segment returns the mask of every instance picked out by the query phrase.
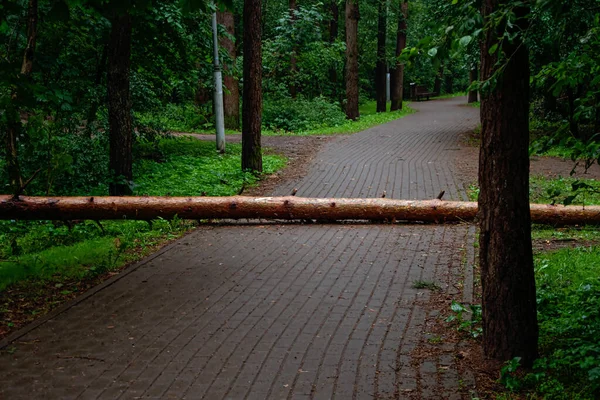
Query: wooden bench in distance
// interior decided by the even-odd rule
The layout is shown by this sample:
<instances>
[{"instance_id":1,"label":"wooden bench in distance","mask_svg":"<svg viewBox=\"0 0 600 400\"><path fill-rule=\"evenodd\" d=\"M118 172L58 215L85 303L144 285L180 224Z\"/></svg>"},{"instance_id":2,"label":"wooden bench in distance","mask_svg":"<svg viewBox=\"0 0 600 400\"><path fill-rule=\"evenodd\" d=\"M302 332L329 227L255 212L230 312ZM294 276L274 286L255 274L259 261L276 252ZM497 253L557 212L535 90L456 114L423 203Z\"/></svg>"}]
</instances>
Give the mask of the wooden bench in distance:
<instances>
[{"instance_id":1,"label":"wooden bench in distance","mask_svg":"<svg viewBox=\"0 0 600 400\"><path fill-rule=\"evenodd\" d=\"M431 96L432 97L437 96L438 94L434 92L429 92L427 88L424 86L420 85L416 85L414 89L413 99L417 101L423 100L424 99L429 100Z\"/></svg>"}]
</instances>

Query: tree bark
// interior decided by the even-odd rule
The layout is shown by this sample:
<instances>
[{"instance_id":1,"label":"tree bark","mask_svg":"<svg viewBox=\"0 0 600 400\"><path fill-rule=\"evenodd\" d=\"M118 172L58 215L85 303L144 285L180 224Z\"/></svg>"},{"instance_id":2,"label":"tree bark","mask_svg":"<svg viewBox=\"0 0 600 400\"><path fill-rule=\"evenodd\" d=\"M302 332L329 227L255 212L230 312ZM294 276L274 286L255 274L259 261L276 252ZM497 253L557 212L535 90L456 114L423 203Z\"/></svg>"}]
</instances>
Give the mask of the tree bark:
<instances>
[{"instance_id":1,"label":"tree bark","mask_svg":"<svg viewBox=\"0 0 600 400\"><path fill-rule=\"evenodd\" d=\"M224 65L225 73L223 79L226 90L223 95L224 113L224 121L226 129L239 130L240 126L239 93L239 84L237 79L231 73L227 65ZM224 26L228 34L234 37L235 33L235 23L233 13L226 11L217 13L218 23ZM236 57L236 48L235 44L228 36L220 36L220 44L227 52L233 63L235 63Z\"/></svg>"},{"instance_id":2,"label":"tree bark","mask_svg":"<svg viewBox=\"0 0 600 400\"><path fill-rule=\"evenodd\" d=\"M262 114L262 55L261 32L261 0L244 0L243 22L244 28L243 54L244 70L243 102L242 109L242 170L249 170L255 172L262 172L261 130Z\"/></svg>"},{"instance_id":3,"label":"tree bark","mask_svg":"<svg viewBox=\"0 0 600 400\"><path fill-rule=\"evenodd\" d=\"M394 111L402 109L403 95L404 65L397 61L396 61L395 66L390 72L391 111ZM406 46L407 33L408 1L409 0L400 0L400 7L398 25L396 43L396 59L399 57Z\"/></svg>"},{"instance_id":4,"label":"tree bark","mask_svg":"<svg viewBox=\"0 0 600 400\"><path fill-rule=\"evenodd\" d=\"M22 127L20 116L19 96L17 88L15 86L11 91L11 100L6 110L7 123L6 146L6 162L10 188L12 189L13 193L19 193L23 185L23 182L18 157L18 137L21 133ZM25 49L20 72L19 79L27 79L31 76L37 40L38 22L38 0L29 0L28 5L27 32L27 45Z\"/></svg>"},{"instance_id":5,"label":"tree bark","mask_svg":"<svg viewBox=\"0 0 600 400\"><path fill-rule=\"evenodd\" d=\"M339 8L336 0L331 0L330 5L330 11L331 11L329 27L329 43L334 43L338 37L339 25ZM338 77L337 70L334 65L329 70L329 76L332 87L332 98L338 98ZM340 98L340 104L342 101ZM340 95L340 97L344 95Z\"/></svg>"},{"instance_id":6,"label":"tree bark","mask_svg":"<svg viewBox=\"0 0 600 400\"><path fill-rule=\"evenodd\" d=\"M359 116L359 87L358 83L359 79L358 70L358 42L357 37L358 31L359 11L358 0L346 0L345 20L346 26L346 115L349 120L356 120Z\"/></svg>"},{"instance_id":7,"label":"tree bark","mask_svg":"<svg viewBox=\"0 0 600 400\"><path fill-rule=\"evenodd\" d=\"M0 219L38 220L101 219L132 219L145 220L157 218L171 218L175 216L182 219L255 218L293 220L311 219L332 220L373 220L437 222L472 221L478 216L478 204L473 202L449 202L437 200L401 200L374 198L364 199L334 198L330 199L290 197L247 197L243 196L225 197L34 197L21 196L15 201L12 196L0 195ZM541 205L531 204L532 222L548 224L563 225L589 224L600 225L600 206L581 206Z\"/></svg>"},{"instance_id":8,"label":"tree bark","mask_svg":"<svg viewBox=\"0 0 600 400\"><path fill-rule=\"evenodd\" d=\"M528 51L518 34L512 42L505 41L502 45L502 51L509 56L506 67L491 90L482 94L481 116L482 124L482 135L479 166L479 180L480 262L482 285L483 323L483 345L486 356L505 361L517 357L522 357L522 364L529 367L537 355L538 330L536 308L536 297L531 238L531 218L528 200L529 192L529 158L528 154L529 136L528 118L529 112L529 66ZM497 71L497 56L489 54L489 50L503 34L493 27L487 29L481 52L482 79L487 80ZM487 20L490 14L499 8L500 0L483 0L482 15ZM515 29L526 31L526 16L529 11L524 7L516 10L518 21Z\"/></svg>"},{"instance_id":9,"label":"tree bark","mask_svg":"<svg viewBox=\"0 0 600 400\"><path fill-rule=\"evenodd\" d=\"M470 71L469 76L470 84L478 80L478 71L479 73L478 65L475 65ZM474 90L470 90L468 93L468 104L473 103L478 101L478 91Z\"/></svg>"},{"instance_id":10,"label":"tree bark","mask_svg":"<svg viewBox=\"0 0 600 400\"><path fill-rule=\"evenodd\" d=\"M386 55L386 35L387 27L386 8L387 0L379 0L378 5L378 24L377 47L377 56L375 81L376 91L376 100L377 104L376 109L377 112L386 112L387 105L386 90L386 76L387 72Z\"/></svg>"},{"instance_id":11,"label":"tree bark","mask_svg":"<svg viewBox=\"0 0 600 400\"><path fill-rule=\"evenodd\" d=\"M108 52L108 67L107 76L109 124L110 133L109 144L109 169L111 176L111 181L109 185L109 193L114 196L131 195L132 167L132 128L130 90L130 66L132 25L131 16L127 13L113 17Z\"/></svg>"},{"instance_id":12,"label":"tree bark","mask_svg":"<svg viewBox=\"0 0 600 400\"><path fill-rule=\"evenodd\" d=\"M290 57L290 80L288 88L291 98L295 99L297 96L297 86L296 82L298 70L297 67L297 47L293 45L292 51ZM296 0L289 0L289 6L290 22L292 25L295 24L296 18L295 12L297 7Z\"/></svg>"}]
</instances>

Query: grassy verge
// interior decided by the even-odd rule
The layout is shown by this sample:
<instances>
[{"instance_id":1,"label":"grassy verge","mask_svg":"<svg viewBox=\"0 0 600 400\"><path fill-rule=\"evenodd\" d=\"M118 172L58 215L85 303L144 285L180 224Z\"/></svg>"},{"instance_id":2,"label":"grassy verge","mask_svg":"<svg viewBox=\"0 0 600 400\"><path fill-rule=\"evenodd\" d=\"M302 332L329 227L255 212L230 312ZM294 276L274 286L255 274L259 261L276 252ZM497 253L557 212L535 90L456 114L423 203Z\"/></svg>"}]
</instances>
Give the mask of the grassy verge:
<instances>
[{"instance_id":1,"label":"grassy verge","mask_svg":"<svg viewBox=\"0 0 600 400\"><path fill-rule=\"evenodd\" d=\"M356 133L370 128L379 125L398 119L415 112L405 102L401 110L391 112L379 113L376 112L376 102L371 101L366 103L365 103L359 107L360 118L355 121L347 121L343 124L336 126L312 130L297 133L300 135L320 135L347 134Z\"/></svg>"},{"instance_id":2,"label":"grassy verge","mask_svg":"<svg viewBox=\"0 0 600 400\"><path fill-rule=\"evenodd\" d=\"M549 204L600 205L600 182L593 179L559 178L553 179L540 176L532 176L530 179L530 203ZM479 188L475 183L469 187L468 196L471 201L477 201L479 193Z\"/></svg>"},{"instance_id":3,"label":"grassy verge","mask_svg":"<svg viewBox=\"0 0 600 400\"><path fill-rule=\"evenodd\" d=\"M409 107L407 102L403 103L403 109L398 111L382 113L376 113L376 101L369 101L362 104L359 108L360 118L355 121L348 121L332 126L320 126L319 128L296 131L288 131L263 129L262 136L285 136L290 135L297 136L320 135L349 134L357 132L401 118L415 111ZM138 119L146 123L157 123L171 131L205 134L214 134L214 129L211 123L199 117L195 118L193 111L193 106L181 106L179 110L174 109L169 113L162 113L160 116L152 113L139 114ZM226 130L226 134L240 134L240 131Z\"/></svg>"},{"instance_id":4,"label":"grassy verge","mask_svg":"<svg viewBox=\"0 0 600 400\"><path fill-rule=\"evenodd\" d=\"M600 394L600 330L600 247L580 247L575 249L567 248L547 253L538 254L535 259L535 268L537 287L538 318L540 331L540 358L535 362L533 370L525 373L504 368L501 379L510 390L527 394L527 398L541 398L549 400L586 399L597 399Z\"/></svg>"},{"instance_id":5,"label":"grassy verge","mask_svg":"<svg viewBox=\"0 0 600 400\"><path fill-rule=\"evenodd\" d=\"M46 311L127 265L142 258L166 243L181 236L196 226L197 222L159 219L151 222L139 221L104 221L99 224L89 221L73 221L66 224L53 221L0 221L0 337ZM203 193L209 196L236 194L243 186L255 184L259 178L251 174L240 171L241 145L230 144L226 155L218 155L214 149L214 143L185 138L162 140L158 146L141 146L134 168L135 193L151 195L199 195ZM279 156L265 155L263 167L267 175L285 166L285 160ZM31 305L22 309L22 303ZM18 299L24 299L20 304Z\"/></svg>"},{"instance_id":6,"label":"grassy verge","mask_svg":"<svg viewBox=\"0 0 600 400\"><path fill-rule=\"evenodd\" d=\"M467 92L457 92L455 93L448 93L440 95L435 97L436 99L440 99L453 98L467 96Z\"/></svg>"}]
</instances>

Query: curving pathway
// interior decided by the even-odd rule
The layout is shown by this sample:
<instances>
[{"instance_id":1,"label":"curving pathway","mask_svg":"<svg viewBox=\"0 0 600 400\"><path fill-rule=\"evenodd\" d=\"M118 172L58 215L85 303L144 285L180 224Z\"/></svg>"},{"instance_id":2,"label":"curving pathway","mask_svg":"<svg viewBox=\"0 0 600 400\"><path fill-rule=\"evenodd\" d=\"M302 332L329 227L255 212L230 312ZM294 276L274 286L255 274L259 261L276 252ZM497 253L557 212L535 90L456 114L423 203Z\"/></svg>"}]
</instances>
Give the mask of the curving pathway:
<instances>
[{"instance_id":1,"label":"curving pathway","mask_svg":"<svg viewBox=\"0 0 600 400\"><path fill-rule=\"evenodd\" d=\"M20 332L0 358L0 398L4 399L177 399L304 399L471 398L467 389L473 384L471 375L459 371L452 356L414 357L415 350L428 340L426 321L438 315L430 305L431 291L413 288L416 281L435 282L446 297L472 301L472 244L474 228L466 225L356 225L243 224L230 226L203 227ZM276 194L289 194L294 187L302 197L379 197L384 190L391 198L420 199L435 198L442 189L446 191L445 199L465 199L464 185L453 173L457 136L478 124L477 110L462 105L464 98L416 103L419 113L327 144L304 179L279 188Z\"/></svg>"}]
</instances>

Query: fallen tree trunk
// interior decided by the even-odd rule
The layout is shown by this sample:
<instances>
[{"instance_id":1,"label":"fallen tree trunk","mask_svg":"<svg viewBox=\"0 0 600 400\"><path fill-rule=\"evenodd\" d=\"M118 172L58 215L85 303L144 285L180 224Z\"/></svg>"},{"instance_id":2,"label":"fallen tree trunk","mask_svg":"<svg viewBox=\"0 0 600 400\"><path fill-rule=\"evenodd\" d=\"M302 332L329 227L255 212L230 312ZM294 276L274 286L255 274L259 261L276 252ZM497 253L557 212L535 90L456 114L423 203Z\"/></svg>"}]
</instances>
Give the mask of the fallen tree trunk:
<instances>
[{"instance_id":1,"label":"fallen tree trunk","mask_svg":"<svg viewBox=\"0 0 600 400\"><path fill-rule=\"evenodd\" d=\"M436 200L397 200L381 198L359 199L337 198L326 199L293 197L247 197L243 196L225 197L32 197L21 196L16 200L9 196L0 196L0 219L31 220L113 220L118 219L149 220L159 218L169 219L176 216L182 219L266 219L299 220L311 219L331 221L344 220L371 220L441 222L464 221L473 221L477 213L477 202L455 202ZM561 225L588 224L600 224L600 206L557 206L532 204L531 209L532 222Z\"/></svg>"}]
</instances>

